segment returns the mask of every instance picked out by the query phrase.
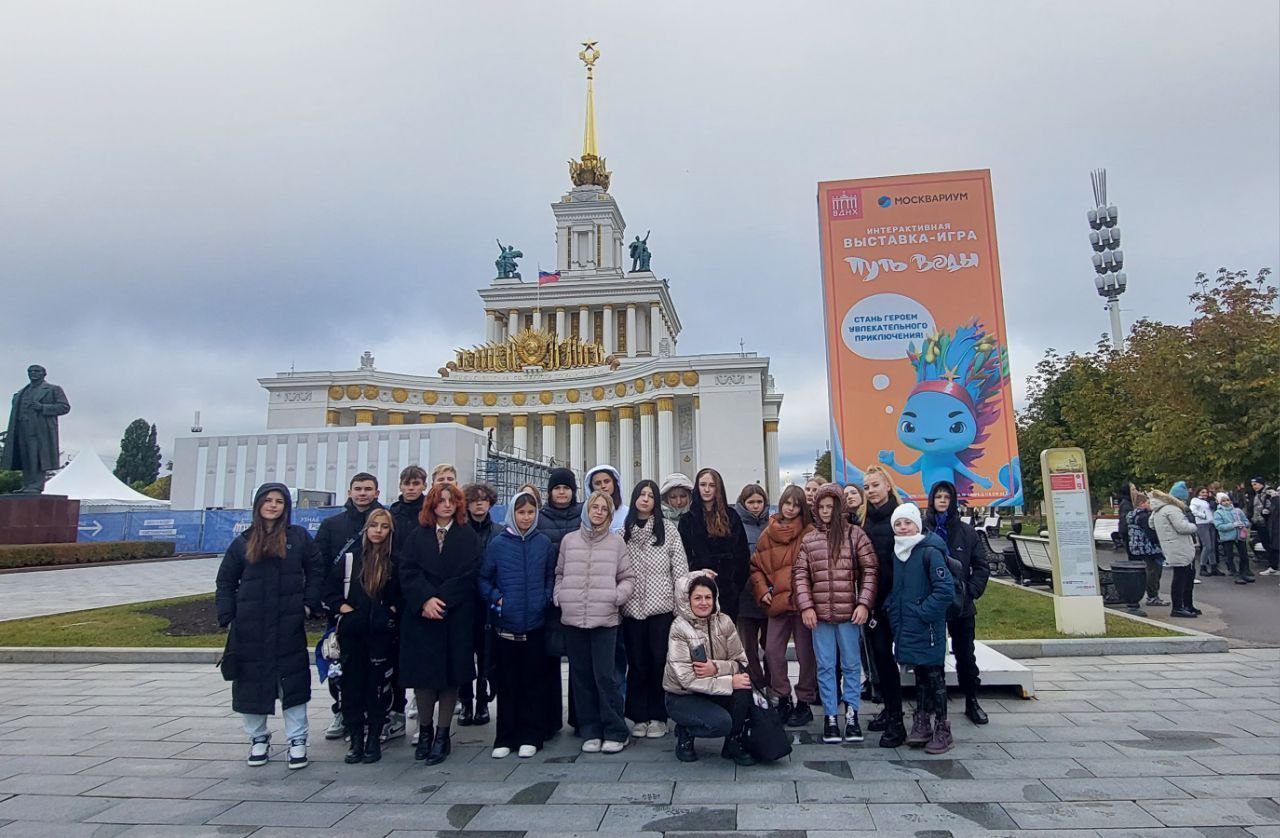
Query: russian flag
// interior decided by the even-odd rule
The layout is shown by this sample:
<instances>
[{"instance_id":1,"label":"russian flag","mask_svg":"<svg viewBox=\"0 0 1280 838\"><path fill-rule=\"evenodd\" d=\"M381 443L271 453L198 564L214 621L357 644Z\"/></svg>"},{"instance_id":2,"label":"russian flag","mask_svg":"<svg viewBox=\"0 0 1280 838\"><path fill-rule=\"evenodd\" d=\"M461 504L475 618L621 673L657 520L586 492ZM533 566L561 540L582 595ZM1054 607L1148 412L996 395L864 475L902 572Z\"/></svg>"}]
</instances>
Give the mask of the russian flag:
<instances>
[{"instance_id":1,"label":"russian flag","mask_svg":"<svg viewBox=\"0 0 1280 838\"><path fill-rule=\"evenodd\" d=\"M561 279L561 275L559 271L553 272L547 272L539 270L538 275L538 284L541 285L557 282Z\"/></svg>"}]
</instances>

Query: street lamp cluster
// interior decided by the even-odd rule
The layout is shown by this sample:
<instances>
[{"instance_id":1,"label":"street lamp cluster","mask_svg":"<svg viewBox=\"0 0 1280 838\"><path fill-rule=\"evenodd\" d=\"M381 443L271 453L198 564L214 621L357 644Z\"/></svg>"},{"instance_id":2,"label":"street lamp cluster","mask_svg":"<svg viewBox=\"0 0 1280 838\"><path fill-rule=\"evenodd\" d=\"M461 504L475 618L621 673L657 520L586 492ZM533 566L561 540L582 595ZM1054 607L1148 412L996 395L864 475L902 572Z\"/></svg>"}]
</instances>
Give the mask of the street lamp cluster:
<instances>
[{"instance_id":1,"label":"street lamp cluster","mask_svg":"<svg viewBox=\"0 0 1280 838\"><path fill-rule=\"evenodd\" d=\"M1122 269L1124 264L1123 252L1120 248L1121 232L1118 226L1118 210L1115 205L1107 203L1106 169L1095 169L1091 175L1096 208L1086 213L1092 230L1089 237L1093 252L1092 261L1096 274L1094 281L1097 292L1107 300L1107 308L1110 315L1113 346L1118 351L1123 349L1123 335L1119 310L1119 297L1126 290L1127 278Z\"/></svg>"}]
</instances>

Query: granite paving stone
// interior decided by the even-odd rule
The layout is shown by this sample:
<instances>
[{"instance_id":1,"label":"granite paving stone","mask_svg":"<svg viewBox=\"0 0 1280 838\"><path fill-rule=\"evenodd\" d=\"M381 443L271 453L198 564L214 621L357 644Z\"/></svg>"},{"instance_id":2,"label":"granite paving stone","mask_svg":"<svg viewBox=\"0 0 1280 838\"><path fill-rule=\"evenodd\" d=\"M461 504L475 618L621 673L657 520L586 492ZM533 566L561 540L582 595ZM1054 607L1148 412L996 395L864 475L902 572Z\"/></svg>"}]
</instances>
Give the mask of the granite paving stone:
<instances>
[{"instance_id":1,"label":"granite paving stone","mask_svg":"<svg viewBox=\"0 0 1280 838\"><path fill-rule=\"evenodd\" d=\"M1135 828L1158 827L1162 824L1132 801L1074 801L1061 803L1006 803L1002 807L1021 829L1082 828Z\"/></svg>"},{"instance_id":2,"label":"granite paving stone","mask_svg":"<svg viewBox=\"0 0 1280 838\"><path fill-rule=\"evenodd\" d=\"M1162 777L1101 777L1089 779L1047 779L1042 782L1062 801L1099 801L1148 799L1157 798L1183 798L1191 796Z\"/></svg>"},{"instance_id":3,"label":"granite paving stone","mask_svg":"<svg viewBox=\"0 0 1280 838\"><path fill-rule=\"evenodd\" d=\"M1280 797L1280 775L1267 775L1263 776L1230 776L1173 778L1170 782L1197 798L1233 798Z\"/></svg>"},{"instance_id":4,"label":"granite paving stone","mask_svg":"<svg viewBox=\"0 0 1280 838\"><path fill-rule=\"evenodd\" d=\"M51 795L17 794L0 802L0 819L74 823L84 821L93 815L110 807L120 801L114 799L63 795Z\"/></svg>"},{"instance_id":5,"label":"granite paving stone","mask_svg":"<svg viewBox=\"0 0 1280 838\"><path fill-rule=\"evenodd\" d=\"M218 783L220 781L204 778L159 777L120 777L104 783L83 793L88 795L127 798L166 798L181 799L190 797Z\"/></svg>"},{"instance_id":6,"label":"granite paving stone","mask_svg":"<svg viewBox=\"0 0 1280 838\"><path fill-rule=\"evenodd\" d=\"M876 829L866 804L833 803L810 804L806 803L788 804L760 804L739 804L737 815L738 826L744 829L817 829L855 831Z\"/></svg>"},{"instance_id":7,"label":"granite paving stone","mask_svg":"<svg viewBox=\"0 0 1280 838\"><path fill-rule=\"evenodd\" d=\"M1016 825L999 804L987 803L927 804L869 804L868 808L876 829L891 835L947 835L954 836L989 835L995 830L1015 829Z\"/></svg>"},{"instance_id":8,"label":"granite paving stone","mask_svg":"<svg viewBox=\"0 0 1280 838\"><path fill-rule=\"evenodd\" d=\"M121 800L85 819L90 822L121 824L204 824L236 804L226 801L199 801L137 798Z\"/></svg>"},{"instance_id":9,"label":"granite paving stone","mask_svg":"<svg viewBox=\"0 0 1280 838\"><path fill-rule=\"evenodd\" d=\"M1008 758L1010 759L985 759L960 761L959 766L970 778L978 780L1076 777L1085 778L1093 775L1078 760L1064 759Z\"/></svg>"},{"instance_id":10,"label":"granite paving stone","mask_svg":"<svg viewBox=\"0 0 1280 838\"><path fill-rule=\"evenodd\" d=\"M590 782L562 783L558 784L547 802L554 803L604 803L615 804L632 803L662 805L671 803L674 783L670 782L654 782L635 781L624 783L604 783Z\"/></svg>"},{"instance_id":11,"label":"granite paving stone","mask_svg":"<svg viewBox=\"0 0 1280 838\"><path fill-rule=\"evenodd\" d=\"M921 780L918 785L930 803L949 803L982 802L1057 801L1057 797L1040 781L1030 778L1016 779L937 780Z\"/></svg>"},{"instance_id":12,"label":"granite paving stone","mask_svg":"<svg viewBox=\"0 0 1280 838\"><path fill-rule=\"evenodd\" d=\"M1265 798L1241 799L1147 800L1138 804L1166 826L1193 826L1198 827L1280 825L1280 804Z\"/></svg>"},{"instance_id":13,"label":"granite paving stone","mask_svg":"<svg viewBox=\"0 0 1280 838\"><path fill-rule=\"evenodd\" d=\"M458 804L451 805L374 803L357 805L337 824L337 828L348 830L373 829L381 828L385 830L459 830L467 826L481 807L477 805Z\"/></svg>"},{"instance_id":14,"label":"granite paving stone","mask_svg":"<svg viewBox=\"0 0 1280 838\"><path fill-rule=\"evenodd\" d=\"M0 794L11 795L19 794L76 795L86 792L109 781L110 777L82 775L47 774L17 774L0 781Z\"/></svg>"},{"instance_id":15,"label":"granite paving stone","mask_svg":"<svg viewBox=\"0 0 1280 838\"><path fill-rule=\"evenodd\" d=\"M797 803L797 782L787 780L773 781L756 781L742 780L735 782L690 780L676 782L672 802L678 805L704 805L750 803Z\"/></svg>"},{"instance_id":16,"label":"granite paving stone","mask_svg":"<svg viewBox=\"0 0 1280 838\"><path fill-rule=\"evenodd\" d=\"M802 780L796 782L796 795L798 803L892 803L925 802L925 797L918 782L911 780L884 780L826 781Z\"/></svg>"},{"instance_id":17,"label":"granite paving stone","mask_svg":"<svg viewBox=\"0 0 1280 838\"><path fill-rule=\"evenodd\" d=\"M331 827L357 807L347 804L252 801L238 802L217 816L205 822L216 824L297 827Z\"/></svg>"},{"instance_id":18,"label":"granite paving stone","mask_svg":"<svg viewBox=\"0 0 1280 838\"><path fill-rule=\"evenodd\" d=\"M608 807L602 804L530 804L526 805L490 805L482 807L466 825L468 830L484 829L503 830L594 830L599 829Z\"/></svg>"}]
</instances>

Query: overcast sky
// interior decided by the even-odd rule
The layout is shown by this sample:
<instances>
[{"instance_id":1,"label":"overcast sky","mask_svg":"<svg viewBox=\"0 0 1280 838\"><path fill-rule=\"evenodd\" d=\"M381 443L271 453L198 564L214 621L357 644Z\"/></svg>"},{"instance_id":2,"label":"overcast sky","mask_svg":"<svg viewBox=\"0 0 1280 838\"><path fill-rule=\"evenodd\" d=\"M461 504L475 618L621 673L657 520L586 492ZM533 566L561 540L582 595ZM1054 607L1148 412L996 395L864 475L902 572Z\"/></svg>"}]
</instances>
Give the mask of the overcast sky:
<instances>
[{"instance_id":1,"label":"overcast sky","mask_svg":"<svg viewBox=\"0 0 1280 838\"><path fill-rule=\"evenodd\" d=\"M523 249L525 275L555 262L551 203L569 188L565 160L580 153L584 86L579 41L600 41L596 102L600 147L614 173L612 188L632 232L652 229L653 269L668 280L684 325L681 353L749 350L769 355L784 402L781 428L782 468L798 475L828 439L815 196L818 180L985 167L992 169L1012 368L1020 402L1025 377L1046 349L1089 349L1108 325L1093 285L1084 212L1092 206L1089 169L1108 167L1111 198L1120 208L1129 285L1123 315L1185 322L1196 271L1280 265L1280 5L1273 2L939 3L594 3L60 2L7 0L0 9L0 312L0 391L17 391L31 362L43 363L74 405L62 422L63 449L93 448L111 462L126 424L138 415L157 423L166 452L200 408L206 432L247 432L265 427L266 396L254 379L283 370L352 369L367 348L383 370L431 375L455 346L484 339L478 290L492 278L496 236Z\"/></svg>"}]
</instances>

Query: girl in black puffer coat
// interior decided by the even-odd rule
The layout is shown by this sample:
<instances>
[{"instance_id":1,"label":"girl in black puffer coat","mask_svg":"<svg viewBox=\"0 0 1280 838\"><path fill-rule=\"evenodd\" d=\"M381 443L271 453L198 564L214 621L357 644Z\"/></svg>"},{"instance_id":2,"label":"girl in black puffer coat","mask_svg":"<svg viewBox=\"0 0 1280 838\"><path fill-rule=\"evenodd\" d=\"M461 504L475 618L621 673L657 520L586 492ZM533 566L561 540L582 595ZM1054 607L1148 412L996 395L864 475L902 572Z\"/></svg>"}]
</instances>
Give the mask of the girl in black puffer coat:
<instances>
[{"instance_id":1,"label":"girl in black puffer coat","mask_svg":"<svg viewBox=\"0 0 1280 838\"><path fill-rule=\"evenodd\" d=\"M280 698L289 745L289 769L307 766L307 711L311 679L305 619L319 610L324 567L307 529L291 524L290 490L280 483L266 483L255 492L251 526L228 547L217 574L215 602L220 626L230 626L228 650L233 709L244 716L244 730L252 738L248 764L256 766L267 763L270 736L267 730L267 716L274 713L276 698Z\"/></svg>"},{"instance_id":2,"label":"girl in black puffer coat","mask_svg":"<svg viewBox=\"0 0 1280 838\"><path fill-rule=\"evenodd\" d=\"M401 596L397 568L392 560L393 516L387 509L379 508L370 512L360 541L331 565L327 577L324 602L329 613L336 614L342 676L340 682L343 717L350 739L350 750L345 760L348 764L378 762L381 757L381 735L391 701L391 691L398 641L398 608Z\"/></svg>"}]
</instances>

